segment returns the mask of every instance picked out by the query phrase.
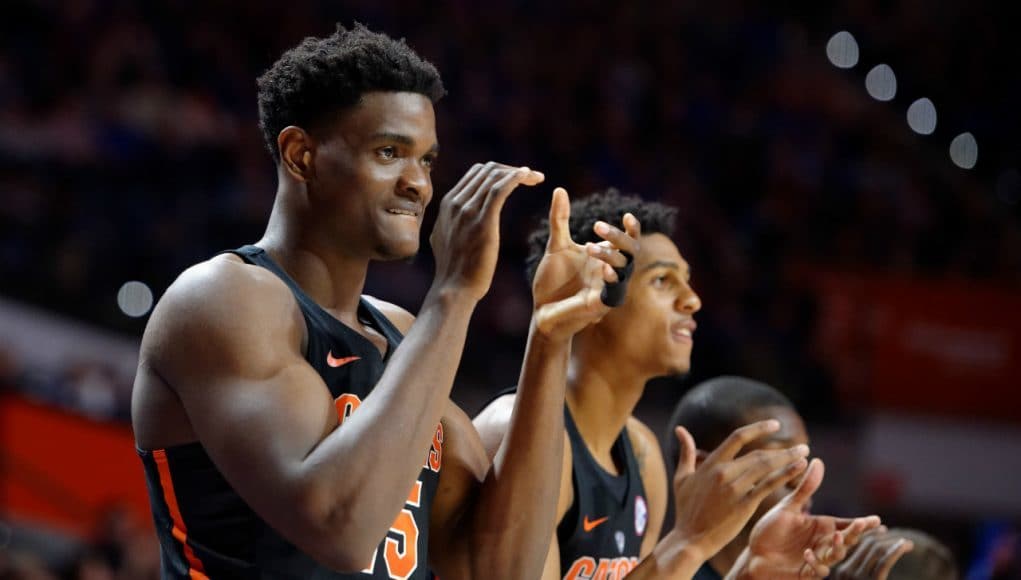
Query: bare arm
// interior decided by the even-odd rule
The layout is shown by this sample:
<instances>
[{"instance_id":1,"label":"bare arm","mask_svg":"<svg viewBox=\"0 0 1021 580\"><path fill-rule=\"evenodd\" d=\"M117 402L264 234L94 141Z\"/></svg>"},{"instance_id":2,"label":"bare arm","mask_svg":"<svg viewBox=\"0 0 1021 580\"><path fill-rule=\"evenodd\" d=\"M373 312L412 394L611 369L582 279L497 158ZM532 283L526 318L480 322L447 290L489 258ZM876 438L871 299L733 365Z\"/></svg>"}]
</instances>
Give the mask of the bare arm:
<instances>
[{"instance_id":1,"label":"bare arm","mask_svg":"<svg viewBox=\"0 0 1021 580\"><path fill-rule=\"evenodd\" d=\"M618 250L637 253L638 222L630 215L630 230L627 234L615 228L602 237L608 242L601 251L574 243L569 230L570 204L566 191L558 187L553 194L550 211L550 237L533 282L533 299L535 312L518 383L518 392L507 429L473 510L472 565L474 578L534 578L540 574L549 548L547 540L554 533L561 475L557 468L563 461L564 414L563 410L571 336L602 317L610 309L599 300L604 283L618 280L612 266L624 266L626 259Z\"/></svg>"},{"instance_id":2,"label":"bare arm","mask_svg":"<svg viewBox=\"0 0 1021 580\"><path fill-rule=\"evenodd\" d=\"M762 450L736 457L743 446L779 428L776 421L763 421L736 430L697 469L695 462L696 446L688 432L680 427L676 431L680 444L680 456L673 484L676 504L676 519L670 532L654 546L651 552L628 577L632 579L659 578L690 579L701 565L737 535L750 518L761 501L770 493L805 470L806 466L807 445L781 450Z\"/></svg>"},{"instance_id":3,"label":"bare arm","mask_svg":"<svg viewBox=\"0 0 1021 580\"><path fill-rule=\"evenodd\" d=\"M303 323L289 290L269 273L228 258L218 258L185 274L172 286L154 314L143 345L143 356L151 367L179 395L195 433L225 477L252 508L287 539L324 564L340 570L360 570L400 510L419 471L446 403L463 347L468 322L475 305L488 289L498 253L499 210L516 185L540 183L542 174L490 163L474 167L444 200L432 239L438 272L416 322L392 356L381 379L359 408L339 429L330 391L300 353Z\"/></svg>"},{"instance_id":4,"label":"bare arm","mask_svg":"<svg viewBox=\"0 0 1021 580\"><path fill-rule=\"evenodd\" d=\"M540 579L545 580L559 580L561 568L559 547L555 526L559 524L574 500L572 480L572 452L569 440L566 433L562 436L563 448L558 497L553 530L548 539L548 550ZM486 453L490 459L496 455L506 434L514 407L516 395L507 395L496 400L482 411L473 421L484 445Z\"/></svg>"},{"instance_id":5,"label":"bare arm","mask_svg":"<svg viewBox=\"0 0 1021 580\"><path fill-rule=\"evenodd\" d=\"M648 503L648 521L640 551L640 558L647 557L658 542L668 500L666 470L659 444L653 432L643 423L632 416L628 419L627 428L636 459Z\"/></svg>"}]
</instances>

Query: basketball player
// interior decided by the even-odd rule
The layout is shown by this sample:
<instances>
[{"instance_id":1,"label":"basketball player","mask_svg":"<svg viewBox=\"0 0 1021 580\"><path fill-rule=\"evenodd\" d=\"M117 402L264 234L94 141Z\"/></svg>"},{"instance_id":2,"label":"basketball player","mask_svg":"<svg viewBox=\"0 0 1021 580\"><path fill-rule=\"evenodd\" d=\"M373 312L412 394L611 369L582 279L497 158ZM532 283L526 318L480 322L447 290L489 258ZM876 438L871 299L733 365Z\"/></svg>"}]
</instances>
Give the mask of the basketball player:
<instances>
[{"instance_id":1,"label":"basketball player","mask_svg":"<svg viewBox=\"0 0 1021 580\"><path fill-rule=\"evenodd\" d=\"M163 578L429 578L431 568L446 578L528 578L540 575L556 502L561 455L563 387L571 335L607 311L599 298L604 282L618 282L612 267L572 245L551 243L533 288L536 311L548 314L532 327L520 378L521 390L507 440L491 465L468 417L448 400L470 316L491 283L498 252L500 209L513 188L541 183L541 172L494 163L474 166L444 198L431 238L437 272L416 320L402 308L362 295L369 261L407 258L418 251L421 220L433 193L430 172L438 153L433 104L444 92L438 72L402 42L359 26L322 38L308 38L280 58L259 80L260 122L277 167L279 186L264 238L188 269L166 290L144 333L132 405L133 424L161 544ZM565 191L556 190L550 210L556 224L570 207Z\"/></svg>"},{"instance_id":2,"label":"basketball player","mask_svg":"<svg viewBox=\"0 0 1021 580\"><path fill-rule=\"evenodd\" d=\"M723 376L700 383L682 397L669 422L671 432L679 426L687 430L699 444L698 457L705 458L724 441L732 429L751 422L774 420L781 425L780 429L754 442L746 448L746 453L758 450L783 449L810 442L803 421L788 398L769 385L743 377ZM834 578L849 578L851 570L868 570L870 575L853 577L883 580L899 557L911 549L911 542L886 541L882 533L874 529L863 536L859 527L844 529L847 521L807 515L804 502L784 511L781 505L790 489L781 488L766 496L743 530L698 571L695 580L711 580L723 578L748 548L756 534L761 535L771 527L788 526L783 530L774 530L775 536L789 536L792 530L809 524L829 526L843 530L848 537L842 550L852 546L862 537L864 552L860 548L834 569ZM801 487L810 486L810 491L817 489L822 479L822 463L817 461ZM667 457L672 457L677 448L669 432L664 440ZM880 545L885 549L880 551L873 548Z\"/></svg>"},{"instance_id":3,"label":"basketball player","mask_svg":"<svg viewBox=\"0 0 1021 580\"><path fill-rule=\"evenodd\" d=\"M739 532L762 498L805 471L808 446L793 444L782 450L765 450L734 459L740 450L779 426L767 421L735 431L724 447L697 473L694 468L674 482L686 490L677 495L686 503L671 532L657 545L668 498L666 472L655 435L631 414L650 378L683 373L689 368L696 314L702 301L691 286L688 265L671 239L675 209L623 195L613 189L572 203L569 232L575 240L602 245L594 234L618 231L615 223L640 242L640 247L620 241L617 247L633 254L633 270L624 303L608 313L600 322L581 331L573 340L567 382L563 462L556 513L557 526L542 578L586 579L632 577L690 577L700 565ZM506 444L515 405L522 392L498 395L474 420L491 458ZM530 274L534 273L550 235L548 222L531 236ZM824 569L829 559L809 559L810 569ZM794 550L800 566L804 547ZM616 256L608 261L617 268L623 266Z\"/></svg>"}]
</instances>

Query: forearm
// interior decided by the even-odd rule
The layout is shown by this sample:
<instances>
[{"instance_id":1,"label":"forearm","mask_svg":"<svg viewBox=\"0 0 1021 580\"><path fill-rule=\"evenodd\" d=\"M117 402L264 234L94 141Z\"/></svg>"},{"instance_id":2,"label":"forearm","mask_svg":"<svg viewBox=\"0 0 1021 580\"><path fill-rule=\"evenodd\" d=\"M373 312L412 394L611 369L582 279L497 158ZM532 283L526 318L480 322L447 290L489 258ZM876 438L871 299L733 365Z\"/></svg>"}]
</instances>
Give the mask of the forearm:
<instances>
[{"instance_id":1,"label":"forearm","mask_svg":"<svg viewBox=\"0 0 1021 580\"><path fill-rule=\"evenodd\" d=\"M750 552L748 548L744 549L728 573L725 580L750 580L753 578L749 571L750 556Z\"/></svg>"},{"instance_id":2,"label":"forearm","mask_svg":"<svg viewBox=\"0 0 1021 580\"><path fill-rule=\"evenodd\" d=\"M518 384L518 392L507 432L494 459L492 467L482 487L472 515L474 531L472 553L473 569L477 566L476 577L491 577L495 570L509 578L535 578L540 575L554 529L564 448L564 397L570 340L550 340L536 330L533 323Z\"/></svg>"},{"instance_id":3,"label":"forearm","mask_svg":"<svg viewBox=\"0 0 1021 580\"><path fill-rule=\"evenodd\" d=\"M628 574L628 580L658 579L690 580L706 560L694 546L680 538L672 531L665 536L655 547L650 555L641 561L638 567Z\"/></svg>"},{"instance_id":4,"label":"forearm","mask_svg":"<svg viewBox=\"0 0 1021 580\"><path fill-rule=\"evenodd\" d=\"M308 476L327 484L322 487L334 527L357 528L359 535L379 541L404 505L413 484L423 467L437 427L446 406L465 342L467 326L476 302L457 295L434 290L427 297L418 317L399 347L394 351L380 380L355 412L317 446L303 462L309 469Z\"/></svg>"}]
</instances>

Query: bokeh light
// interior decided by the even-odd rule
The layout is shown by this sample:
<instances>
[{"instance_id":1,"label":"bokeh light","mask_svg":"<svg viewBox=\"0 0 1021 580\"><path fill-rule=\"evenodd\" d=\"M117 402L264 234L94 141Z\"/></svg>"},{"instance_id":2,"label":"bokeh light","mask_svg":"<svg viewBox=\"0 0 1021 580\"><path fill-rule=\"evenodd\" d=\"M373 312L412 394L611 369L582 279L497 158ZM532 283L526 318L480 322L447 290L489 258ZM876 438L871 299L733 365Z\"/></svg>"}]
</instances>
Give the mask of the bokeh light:
<instances>
[{"instance_id":1,"label":"bokeh light","mask_svg":"<svg viewBox=\"0 0 1021 580\"><path fill-rule=\"evenodd\" d=\"M959 135L953 139L950 145L949 151L951 159L955 165L964 169L971 169L977 164L978 148L975 137L968 131Z\"/></svg>"},{"instance_id":2,"label":"bokeh light","mask_svg":"<svg viewBox=\"0 0 1021 580\"><path fill-rule=\"evenodd\" d=\"M137 281L129 281L122 285L117 295L117 302L119 307L124 314L130 317L140 317L148 313L153 304L153 294L150 288L144 283Z\"/></svg>"},{"instance_id":3,"label":"bokeh light","mask_svg":"<svg viewBox=\"0 0 1021 580\"><path fill-rule=\"evenodd\" d=\"M907 113L907 121L912 130L919 134L926 135L932 134L935 130L937 122L937 114L935 106L931 100L927 98L920 98L912 103L909 107Z\"/></svg>"},{"instance_id":4,"label":"bokeh light","mask_svg":"<svg viewBox=\"0 0 1021 580\"><path fill-rule=\"evenodd\" d=\"M871 69L867 75L865 81L867 92L874 98L880 101L890 101L895 97L897 89L897 82L895 74L891 67L885 64L879 64Z\"/></svg>"},{"instance_id":5,"label":"bokeh light","mask_svg":"<svg viewBox=\"0 0 1021 580\"><path fill-rule=\"evenodd\" d=\"M840 68L848 69L853 67L859 62L859 47L857 42L853 35L846 31L840 31L831 37L827 44L826 48L827 56L832 64Z\"/></svg>"}]
</instances>

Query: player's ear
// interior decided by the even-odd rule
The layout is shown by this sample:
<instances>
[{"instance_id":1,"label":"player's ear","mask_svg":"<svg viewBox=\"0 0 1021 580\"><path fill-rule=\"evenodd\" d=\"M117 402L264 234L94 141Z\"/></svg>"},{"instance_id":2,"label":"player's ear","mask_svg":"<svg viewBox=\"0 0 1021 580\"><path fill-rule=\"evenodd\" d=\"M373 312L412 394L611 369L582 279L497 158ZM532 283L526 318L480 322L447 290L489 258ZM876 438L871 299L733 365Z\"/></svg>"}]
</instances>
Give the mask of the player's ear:
<instances>
[{"instance_id":1,"label":"player's ear","mask_svg":"<svg viewBox=\"0 0 1021 580\"><path fill-rule=\"evenodd\" d=\"M290 176L299 181L304 182L311 181L315 176L314 155L314 144L312 138L305 130L295 126L288 126L280 132L277 139L278 149L280 153L280 162L283 168Z\"/></svg>"}]
</instances>

